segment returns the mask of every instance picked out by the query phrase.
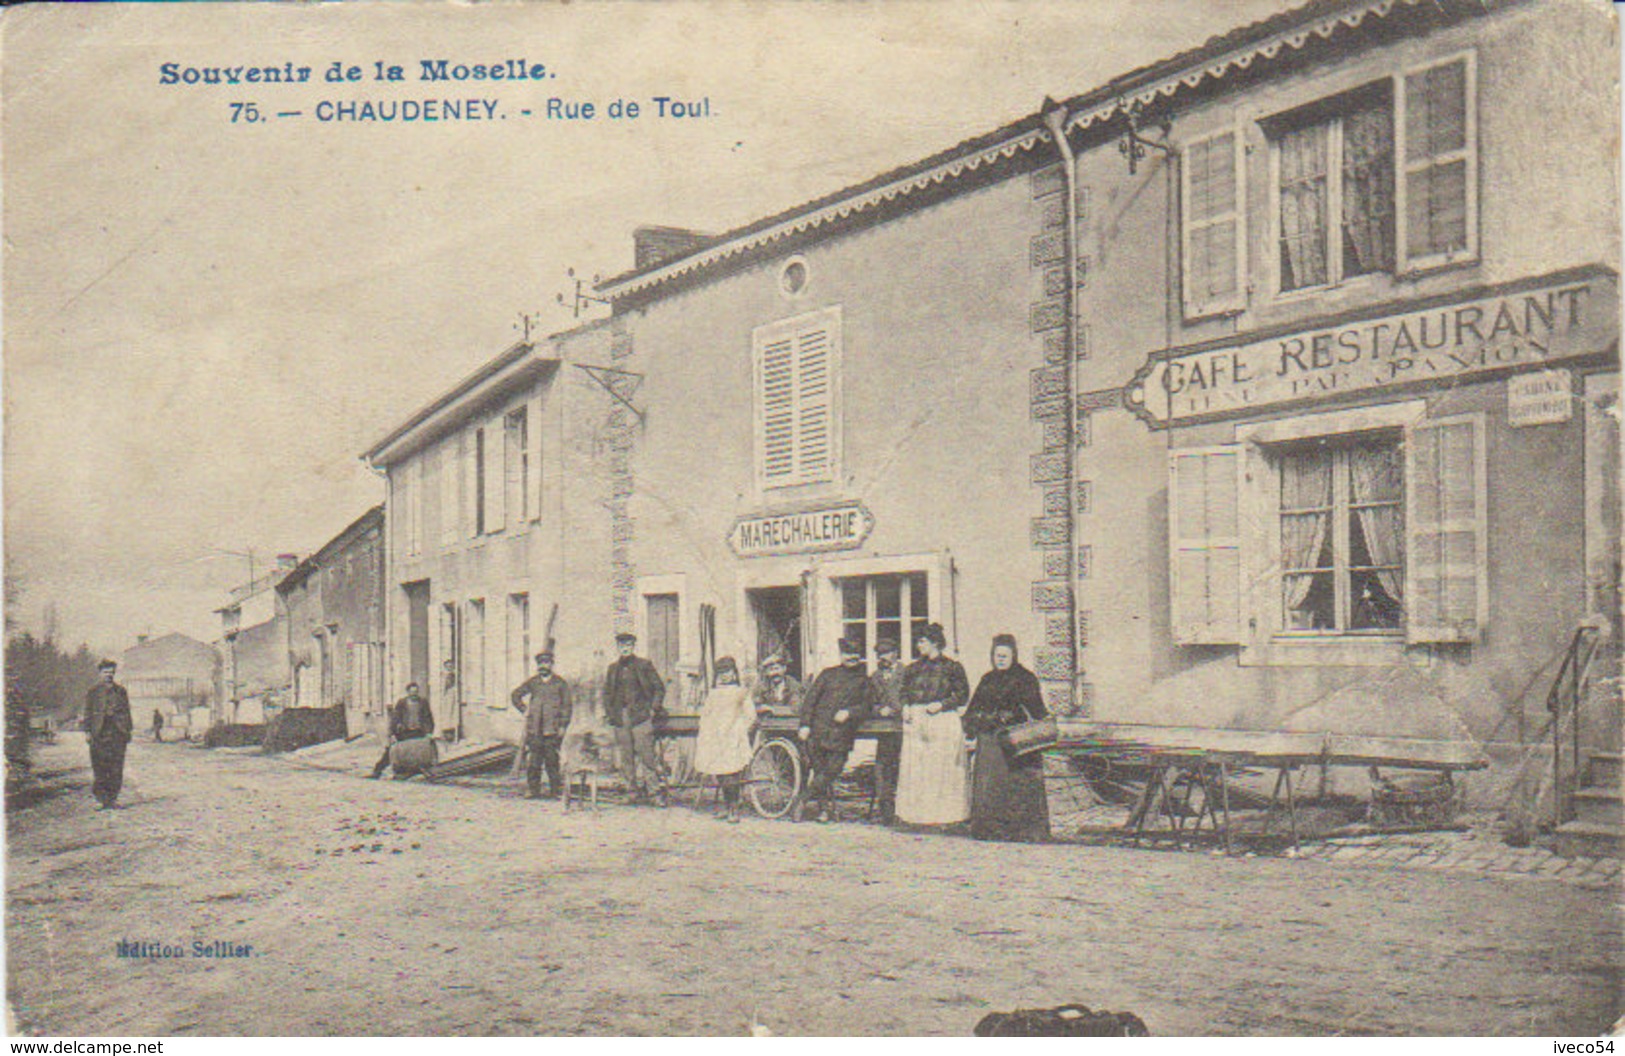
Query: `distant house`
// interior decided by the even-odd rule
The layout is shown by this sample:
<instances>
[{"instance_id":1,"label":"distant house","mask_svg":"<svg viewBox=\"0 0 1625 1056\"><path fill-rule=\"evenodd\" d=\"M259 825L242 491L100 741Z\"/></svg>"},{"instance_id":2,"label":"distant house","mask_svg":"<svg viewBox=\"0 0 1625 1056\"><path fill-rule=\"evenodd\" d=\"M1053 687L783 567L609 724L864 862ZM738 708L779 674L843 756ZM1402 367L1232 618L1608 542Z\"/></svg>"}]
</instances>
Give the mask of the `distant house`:
<instances>
[{"instance_id":1,"label":"distant house","mask_svg":"<svg viewBox=\"0 0 1625 1056\"><path fill-rule=\"evenodd\" d=\"M286 660L292 675L293 707L304 709L342 709L346 733L353 737L381 724L384 710L384 509L376 505L285 575L275 587L286 633Z\"/></svg>"},{"instance_id":2,"label":"distant house","mask_svg":"<svg viewBox=\"0 0 1625 1056\"><path fill-rule=\"evenodd\" d=\"M156 637L142 636L122 655L119 676L130 695L132 711L138 729L149 728L154 710L163 714L166 730L183 737L191 734L191 717L197 710L211 708L221 667L221 657L213 646L179 633L171 633Z\"/></svg>"},{"instance_id":3,"label":"distant house","mask_svg":"<svg viewBox=\"0 0 1625 1056\"><path fill-rule=\"evenodd\" d=\"M279 555L276 567L232 591L228 604L215 611L221 617L222 637L219 646L223 660L220 683L215 706L215 723L260 726L291 701L291 671L288 658L286 620L275 585L297 565L296 555Z\"/></svg>"}]
</instances>

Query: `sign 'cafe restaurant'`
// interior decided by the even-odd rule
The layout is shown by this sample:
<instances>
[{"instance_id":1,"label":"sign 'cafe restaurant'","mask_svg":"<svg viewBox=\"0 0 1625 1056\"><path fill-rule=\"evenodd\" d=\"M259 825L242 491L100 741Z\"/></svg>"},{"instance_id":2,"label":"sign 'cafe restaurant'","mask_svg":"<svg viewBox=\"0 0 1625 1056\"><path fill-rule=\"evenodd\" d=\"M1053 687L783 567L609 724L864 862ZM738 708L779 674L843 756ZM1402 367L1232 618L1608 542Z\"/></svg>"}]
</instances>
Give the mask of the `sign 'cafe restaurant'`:
<instances>
[{"instance_id":1,"label":"sign 'cafe restaurant'","mask_svg":"<svg viewBox=\"0 0 1625 1056\"><path fill-rule=\"evenodd\" d=\"M1618 617L1618 276L1605 268L1589 268L1398 304L1151 353L1125 390L1125 402L1167 462L1165 505L1144 493L1137 509L1166 509L1166 534L1153 518L1146 532L1167 544L1166 587L1098 581L1088 677L1102 689L1097 720L1162 724L1337 732L1490 746L1536 740L1550 678L1578 624L1600 613ZM1144 464L1122 447L1123 463Z\"/></svg>"}]
</instances>

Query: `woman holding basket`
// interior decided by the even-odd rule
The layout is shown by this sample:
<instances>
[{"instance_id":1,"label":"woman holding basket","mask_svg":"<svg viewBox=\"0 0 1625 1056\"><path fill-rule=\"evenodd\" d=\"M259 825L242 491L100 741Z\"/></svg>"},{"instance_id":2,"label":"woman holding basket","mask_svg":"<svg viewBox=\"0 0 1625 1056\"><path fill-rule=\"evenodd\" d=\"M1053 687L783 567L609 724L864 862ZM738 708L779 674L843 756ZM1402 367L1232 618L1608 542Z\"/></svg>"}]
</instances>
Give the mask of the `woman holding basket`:
<instances>
[{"instance_id":1,"label":"woman holding basket","mask_svg":"<svg viewBox=\"0 0 1625 1056\"><path fill-rule=\"evenodd\" d=\"M1018 663L1016 638L1002 633L993 639L990 658L992 669L982 677L962 718L964 737L975 742L971 800L971 832L976 838L1021 841L1041 841L1050 836L1041 751L1017 754L1009 741L1008 730L1048 717L1036 675Z\"/></svg>"}]
</instances>

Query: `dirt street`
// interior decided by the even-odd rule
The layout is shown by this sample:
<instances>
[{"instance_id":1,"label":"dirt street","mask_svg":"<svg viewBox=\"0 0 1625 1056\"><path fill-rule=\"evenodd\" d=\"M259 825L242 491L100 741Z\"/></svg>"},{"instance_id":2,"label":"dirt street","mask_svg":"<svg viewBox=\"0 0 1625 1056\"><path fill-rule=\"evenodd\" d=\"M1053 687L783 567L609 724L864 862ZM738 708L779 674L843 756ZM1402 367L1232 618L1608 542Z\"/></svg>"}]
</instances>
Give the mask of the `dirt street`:
<instances>
[{"instance_id":1,"label":"dirt street","mask_svg":"<svg viewBox=\"0 0 1625 1056\"><path fill-rule=\"evenodd\" d=\"M1621 1015L1621 929L1617 894L1524 878L1349 867L1330 862L1058 845L1023 847L899 833L861 824L720 823L692 810L607 806L593 816L487 789L364 780L247 754L139 742L130 753L124 810L92 811L84 746L74 737L38 753L40 769L66 771L71 788L8 817L7 902L8 996L17 1031L50 1035L453 1034L747 1034L756 1023L777 1034L967 1034L986 1011L1074 1002L1138 1013L1156 1034L1362 1034L1587 1035L1603 1031ZM120 940L179 948L184 957L118 957Z\"/></svg>"}]
</instances>

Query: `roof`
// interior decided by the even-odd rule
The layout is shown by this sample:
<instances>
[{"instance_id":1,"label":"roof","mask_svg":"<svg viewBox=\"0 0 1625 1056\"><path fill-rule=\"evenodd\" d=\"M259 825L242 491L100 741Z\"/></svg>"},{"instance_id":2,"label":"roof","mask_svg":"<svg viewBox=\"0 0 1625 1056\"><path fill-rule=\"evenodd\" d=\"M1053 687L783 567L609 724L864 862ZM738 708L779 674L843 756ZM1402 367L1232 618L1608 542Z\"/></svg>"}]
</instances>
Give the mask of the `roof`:
<instances>
[{"instance_id":1,"label":"roof","mask_svg":"<svg viewBox=\"0 0 1625 1056\"><path fill-rule=\"evenodd\" d=\"M384 507L380 504L369 509L316 552L299 563L277 583L276 590L285 593L292 589L326 564L332 555L346 548L370 528L383 526L384 518Z\"/></svg>"},{"instance_id":2,"label":"roof","mask_svg":"<svg viewBox=\"0 0 1625 1056\"><path fill-rule=\"evenodd\" d=\"M368 449L362 457L371 464L379 455L409 432L431 419L465 393L499 372L505 367L526 357L534 350L534 344L522 340L486 362L439 397L423 407Z\"/></svg>"},{"instance_id":3,"label":"roof","mask_svg":"<svg viewBox=\"0 0 1625 1056\"><path fill-rule=\"evenodd\" d=\"M1148 105L1268 61L1355 28L1371 20L1387 18L1396 7L1479 13L1500 0L1311 0L1301 5L1216 36L1196 47L1132 71L1066 101L1068 130L1098 128L1136 107ZM596 290L612 300L623 299L761 247L839 221L959 178L1052 141L1038 111L916 162L715 236L685 253L605 279Z\"/></svg>"}]
</instances>

